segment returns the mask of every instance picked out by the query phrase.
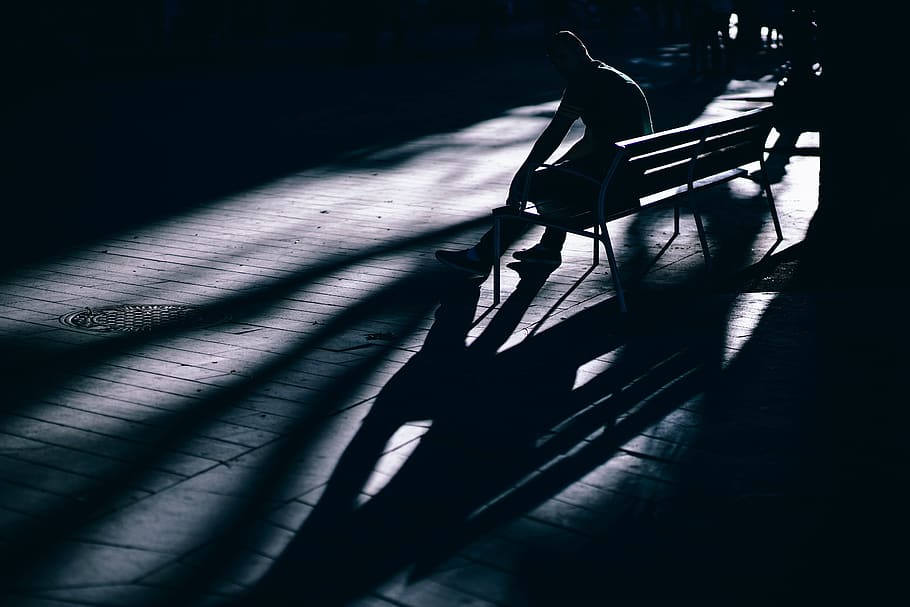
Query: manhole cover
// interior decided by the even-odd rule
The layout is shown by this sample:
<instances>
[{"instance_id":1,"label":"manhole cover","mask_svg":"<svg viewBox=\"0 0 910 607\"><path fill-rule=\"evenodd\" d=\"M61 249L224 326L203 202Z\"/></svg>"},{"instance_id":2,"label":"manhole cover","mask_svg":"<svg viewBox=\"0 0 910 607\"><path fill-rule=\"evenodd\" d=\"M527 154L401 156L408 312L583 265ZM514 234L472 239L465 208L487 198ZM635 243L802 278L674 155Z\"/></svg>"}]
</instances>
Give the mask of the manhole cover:
<instances>
[{"instance_id":1,"label":"manhole cover","mask_svg":"<svg viewBox=\"0 0 910 607\"><path fill-rule=\"evenodd\" d=\"M68 327L95 332L142 332L167 327L196 327L210 325L224 320L223 316L216 318L196 307L187 305L150 304L138 305L126 304L122 305L98 308L87 308L64 315L60 319L61 323Z\"/></svg>"}]
</instances>

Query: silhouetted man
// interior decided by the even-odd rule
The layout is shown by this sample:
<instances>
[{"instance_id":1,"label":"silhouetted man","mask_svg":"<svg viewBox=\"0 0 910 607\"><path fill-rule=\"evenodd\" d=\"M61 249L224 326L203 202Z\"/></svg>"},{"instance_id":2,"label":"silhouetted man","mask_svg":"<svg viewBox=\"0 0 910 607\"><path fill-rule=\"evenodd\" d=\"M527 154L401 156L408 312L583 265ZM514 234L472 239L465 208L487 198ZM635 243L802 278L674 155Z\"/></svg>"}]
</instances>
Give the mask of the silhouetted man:
<instances>
[{"instance_id":1,"label":"silhouetted man","mask_svg":"<svg viewBox=\"0 0 910 607\"><path fill-rule=\"evenodd\" d=\"M599 179L605 176L614 155L614 142L651 133L653 128L649 106L643 91L632 78L603 62L592 58L583 42L570 31L559 31L551 38L547 50L549 58L556 69L566 80L566 87L554 116L534 144L527 158L513 177L506 202L510 206L520 206L528 176L533 172L527 199L543 207L547 201L556 201L591 209L596 204L599 186L571 172L577 172ZM496 256L493 249L493 235L491 229L470 249L458 251L436 251L437 259L448 266L475 276L488 276ZM561 263L561 250L567 234L563 231L547 227L538 245L513 253L514 258L527 263L537 263L555 267ZM560 168L539 168L560 146L574 123L580 117L585 126L584 135L555 164ZM528 227L518 222L503 222L501 236L502 253L527 231ZM630 201L614 201L622 206Z\"/></svg>"}]
</instances>

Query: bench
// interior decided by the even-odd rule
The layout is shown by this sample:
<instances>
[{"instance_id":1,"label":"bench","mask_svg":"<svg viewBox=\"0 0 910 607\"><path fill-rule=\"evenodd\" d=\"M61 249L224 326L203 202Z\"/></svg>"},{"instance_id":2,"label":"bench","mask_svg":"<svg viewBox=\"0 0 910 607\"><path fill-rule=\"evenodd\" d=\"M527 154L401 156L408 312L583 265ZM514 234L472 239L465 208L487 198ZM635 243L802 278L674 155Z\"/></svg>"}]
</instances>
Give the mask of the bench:
<instances>
[{"instance_id":1,"label":"bench","mask_svg":"<svg viewBox=\"0 0 910 607\"><path fill-rule=\"evenodd\" d=\"M690 126L667 130L615 143L616 151L612 165L603 179L586 178L600 185L597 208L577 211L573 214L539 212L526 197L533 171L529 175L524 198L518 207L501 207L494 210L494 250L501 251L501 221L520 221L564 230L569 233L594 239L593 265L599 265L599 242L604 245L621 311L627 311L626 300L608 230L611 221L659 206L674 205L674 239L679 233L680 206L685 203L693 214L706 266L711 269L711 258L701 216L694 193L742 177L761 176L761 187L766 196L779 243L783 238L779 219L764 164L765 144L772 126L772 106L768 105L727 118ZM607 203L622 192L638 202L621 211L609 212ZM494 286L494 306L500 302L500 259L493 264ZM558 165L542 164L541 166L559 169Z\"/></svg>"}]
</instances>

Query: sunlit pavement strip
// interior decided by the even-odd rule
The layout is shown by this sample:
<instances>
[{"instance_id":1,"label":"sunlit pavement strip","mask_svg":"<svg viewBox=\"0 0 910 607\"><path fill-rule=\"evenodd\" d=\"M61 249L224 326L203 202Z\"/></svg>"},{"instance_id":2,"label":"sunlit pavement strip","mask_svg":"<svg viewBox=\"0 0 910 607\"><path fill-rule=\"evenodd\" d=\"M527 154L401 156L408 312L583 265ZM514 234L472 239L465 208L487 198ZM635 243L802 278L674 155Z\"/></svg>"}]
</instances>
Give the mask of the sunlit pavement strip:
<instances>
[{"instance_id":1,"label":"sunlit pavement strip","mask_svg":"<svg viewBox=\"0 0 910 607\"><path fill-rule=\"evenodd\" d=\"M21 270L0 286L0 332L23 346L23 357L41 354L67 363L67 373L37 383L4 413L0 434L0 497L4 542L21 541L20 531L64 515L72 502L102 507L74 524L40 559L35 575L20 581L35 605L48 604L130 605L154 589L181 582L189 556L223 533L217 513L237 507L282 439L312 438L306 451L298 453L281 485L272 487L259 545L248 547L246 577L218 582L226 594L255 581L298 528L378 393L420 346L433 321L433 308L383 300L379 295L422 272L436 271L435 248L469 246L479 229L412 246L407 239L485 215L501 202L512 174L556 102L515 110L461 131L427 137L360 157L353 165L318 167L213 203L208 207L84 247L51 263ZM498 534L504 542L523 525L545 523L553 534L595 534L608 522L590 517L608 495L628 494L627 477L661 474L654 463L646 473L636 453L657 454L671 462L685 457L684 427L698 425L701 394L631 440L615 456ZM590 255L589 242L570 238L562 267L551 276L501 348L506 350L613 296L605 264L564 295L584 275ZM132 304L176 304L202 307L249 295L249 304L215 324L130 339L116 333L94 334L62 326L59 318L76 310ZM786 247L801 241L817 201L818 157L793 155L784 163L772 163ZM478 575L509 577L514 571L487 542L468 546L441 575L410 586L394 579L377 592L411 606L434 585L467 594ZM724 366L732 365L777 293L744 293L733 296L726 333ZM642 248L654 252L669 238L670 214L616 222L616 247L622 260ZM700 271L701 257L691 220L683 215L683 232L645 280L669 283L688 272ZM427 428L415 422L393 436L366 493L377 492ZM610 370L618 351L581 364L573 388L578 390ZM775 241L768 214L757 212L751 261L759 260ZM491 302L488 282L481 290L477 323L468 334L468 343L480 336L496 314L484 315ZM748 108L750 103L720 98L705 110L705 119ZM757 184L731 183L731 196L750 201L758 192ZM639 483L634 499L659 499L662 483ZM736 81L729 95L766 94L773 83L762 83L757 92ZM506 295L516 287L518 276L505 270L503 288ZM814 134L803 134L799 146L817 145ZM361 259L355 256L374 247L378 253ZM95 503L99 487L112 490ZM343 316L359 304L363 313Z\"/></svg>"}]
</instances>

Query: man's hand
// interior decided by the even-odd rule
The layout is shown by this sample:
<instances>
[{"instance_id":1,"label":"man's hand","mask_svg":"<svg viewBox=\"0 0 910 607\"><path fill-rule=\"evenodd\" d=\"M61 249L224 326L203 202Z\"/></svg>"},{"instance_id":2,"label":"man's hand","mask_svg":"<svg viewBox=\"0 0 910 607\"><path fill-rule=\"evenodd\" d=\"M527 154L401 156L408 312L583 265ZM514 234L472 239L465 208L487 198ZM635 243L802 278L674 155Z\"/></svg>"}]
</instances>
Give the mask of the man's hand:
<instances>
[{"instance_id":1,"label":"man's hand","mask_svg":"<svg viewBox=\"0 0 910 607\"><path fill-rule=\"evenodd\" d=\"M567 111L560 105L550 122L535 142L527 158L513 178L506 201L507 206L520 207L524 198L524 189L527 183L528 175L549 158L562 142L578 115Z\"/></svg>"},{"instance_id":2,"label":"man's hand","mask_svg":"<svg viewBox=\"0 0 910 607\"><path fill-rule=\"evenodd\" d=\"M513 207L518 207L522 204L524 196L524 192L529 172L529 170L523 167L515 175L512 180L506 200L506 205Z\"/></svg>"}]
</instances>

